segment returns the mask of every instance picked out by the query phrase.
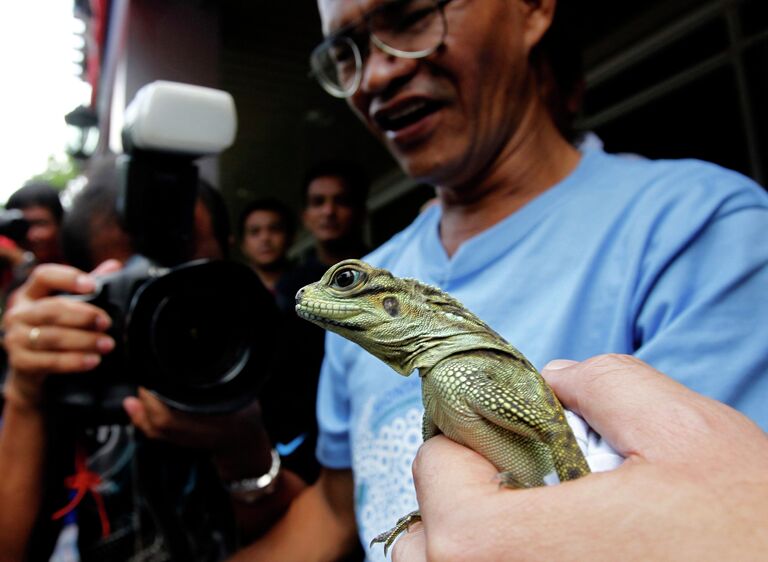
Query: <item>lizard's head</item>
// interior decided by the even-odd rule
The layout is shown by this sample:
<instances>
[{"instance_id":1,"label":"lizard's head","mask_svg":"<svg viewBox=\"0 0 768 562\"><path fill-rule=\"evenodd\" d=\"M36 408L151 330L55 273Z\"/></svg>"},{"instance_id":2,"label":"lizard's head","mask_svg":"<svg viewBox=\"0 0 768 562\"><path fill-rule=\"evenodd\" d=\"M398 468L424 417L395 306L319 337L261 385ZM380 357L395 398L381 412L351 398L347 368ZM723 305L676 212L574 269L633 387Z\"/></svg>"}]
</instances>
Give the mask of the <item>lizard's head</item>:
<instances>
[{"instance_id":1,"label":"lizard's head","mask_svg":"<svg viewBox=\"0 0 768 562\"><path fill-rule=\"evenodd\" d=\"M449 353L453 345L460 346L462 342L456 336L485 332L490 329L451 296L436 288L414 280L395 277L386 270L375 268L360 260L345 260L331 267L318 282L305 286L296 294L296 311L299 316L338 334L358 344L388 364L402 375L408 375L416 368L428 364L430 355Z\"/></svg>"}]
</instances>

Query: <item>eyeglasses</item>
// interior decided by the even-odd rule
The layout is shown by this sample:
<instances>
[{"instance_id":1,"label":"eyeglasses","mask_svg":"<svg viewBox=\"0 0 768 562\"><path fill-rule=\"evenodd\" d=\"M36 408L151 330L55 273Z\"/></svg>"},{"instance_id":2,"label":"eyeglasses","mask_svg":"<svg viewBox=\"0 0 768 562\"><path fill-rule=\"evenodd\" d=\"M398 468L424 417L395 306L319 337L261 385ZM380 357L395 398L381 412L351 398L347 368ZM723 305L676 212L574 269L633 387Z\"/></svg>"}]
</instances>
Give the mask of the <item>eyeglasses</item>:
<instances>
[{"instance_id":1,"label":"eyeglasses","mask_svg":"<svg viewBox=\"0 0 768 562\"><path fill-rule=\"evenodd\" d=\"M442 45L446 35L447 27L443 8L452 0L389 0L366 14L360 22L346 26L330 36L314 49L310 57L312 73L326 92L335 97L344 98L352 96L358 89L362 79L364 61L367 57L370 43L386 54L402 58L417 59L429 56Z\"/></svg>"}]
</instances>

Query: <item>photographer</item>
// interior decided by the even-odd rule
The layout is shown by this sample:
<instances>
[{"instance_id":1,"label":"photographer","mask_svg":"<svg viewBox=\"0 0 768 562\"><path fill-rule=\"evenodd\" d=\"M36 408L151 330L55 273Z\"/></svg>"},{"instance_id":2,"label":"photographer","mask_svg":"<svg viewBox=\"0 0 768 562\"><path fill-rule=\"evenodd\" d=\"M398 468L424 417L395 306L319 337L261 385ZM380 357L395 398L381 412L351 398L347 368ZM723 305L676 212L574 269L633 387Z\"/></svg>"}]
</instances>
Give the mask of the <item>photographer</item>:
<instances>
[{"instance_id":1,"label":"photographer","mask_svg":"<svg viewBox=\"0 0 768 562\"><path fill-rule=\"evenodd\" d=\"M229 234L226 208L216 190L199 180L194 158L226 149L234 137L234 109L230 97L221 91L159 82L136 94L143 107L127 120L136 129L125 137L126 152L116 165L108 160L75 201L65 229L71 260L86 269L103 259L118 257L126 262L106 261L89 274L68 265L40 265L14 295L3 321L9 366L0 439L0 558L41 560L76 549L79 560L220 560L263 530L262 505L282 511L302 484L286 472L279 472L279 458L268 447L254 393L271 364L270 334L278 328L273 300L249 268L220 259L228 254ZM208 119L220 128L203 127L204 139L184 126L190 122L203 123ZM262 326L254 326L253 314L259 313ZM171 145L155 145L158 136Z\"/></svg>"},{"instance_id":2,"label":"photographer","mask_svg":"<svg viewBox=\"0 0 768 562\"><path fill-rule=\"evenodd\" d=\"M50 508L59 509L67 502L57 503L49 498L51 489L63 488L63 481L50 482L51 475L66 459L50 457L62 453L58 443L49 443L50 418L42 403L43 383L47 377L94 369L115 346L114 340L105 333L112 321L104 311L94 305L51 294L56 292L89 293L95 289L95 275L117 270L121 264L114 260L103 263L91 276L69 266L46 265L36 268L27 282L19 288L4 321L11 370L4 391L6 402L0 434L0 501L4 507L0 523L0 552L10 560L22 559L25 551L32 559L48 556L56 536ZM136 397L126 397L122 405L134 426L150 439L163 441L204 455L191 454L172 475L194 481L194 489L185 492L187 497L173 498L186 508L180 515L189 531L185 548L195 560L217 560L232 552L235 545L230 509L234 511L244 539L259 531L260 522L252 516L250 505L237 499L227 507L223 489L205 462L212 458L222 482L267 474L271 463L269 455L259 455L266 447L250 449L242 444L266 441L255 405L228 416L194 416L173 410L143 388ZM123 549L118 559L136 556L135 544L163 551L173 539L163 535L163 528L134 528L119 519L128 493L125 489L111 497L102 482L101 493L112 528L107 537L99 537L90 545L80 544L95 559L109 547ZM115 196L109 185L89 185L76 199L69 222L65 223L65 232L79 231L90 237L89 251L106 248L99 235L115 236L116 218L109 204L100 209L92 203L108 204ZM200 246L217 249L211 257L218 258L226 252L211 236L223 217L212 217L205 205L199 205L196 237ZM121 455L134 450L129 446L108 452L106 446L92 451L89 462L109 454L113 471ZM130 508L145 512L155 509L150 498L142 498ZM92 502L86 498L82 502L78 522L83 522ZM264 499L279 509L284 500L277 496ZM112 427L109 431L113 440L126 437ZM289 478L287 491L297 490L298 482ZM88 217L87 225L77 220Z\"/></svg>"}]
</instances>

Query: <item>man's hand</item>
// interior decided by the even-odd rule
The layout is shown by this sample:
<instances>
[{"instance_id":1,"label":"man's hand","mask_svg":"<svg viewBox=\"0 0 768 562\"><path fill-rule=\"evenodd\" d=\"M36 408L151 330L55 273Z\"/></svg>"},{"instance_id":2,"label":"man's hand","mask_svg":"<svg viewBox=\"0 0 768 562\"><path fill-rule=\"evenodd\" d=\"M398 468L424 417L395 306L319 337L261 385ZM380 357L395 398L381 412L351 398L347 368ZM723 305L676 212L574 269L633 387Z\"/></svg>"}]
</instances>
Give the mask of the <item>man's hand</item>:
<instances>
[{"instance_id":1,"label":"man's hand","mask_svg":"<svg viewBox=\"0 0 768 562\"><path fill-rule=\"evenodd\" d=\"M259 444L253 442L256 435L262 431L261 425L260 410L257 402L242 410L227 415L194 415L172 409L147 390L140 387L138 396L124 398L123 406L132 423L149 438L163 440L182 447L201 449L217 453L248 449ZM267 469L269 466L269 441L262 448L266 451Z\"/></svg>"},{"instance_id":2,"label":"man's hand","mask_svg":"<svg viewBox=\"0 0 768 562\"><path fill-rule=\"evenodd\" d=\"M729 407L696 394L631 356L600 356L581 363L555 361L542 373L568 409L577 412L628 460L616 470L549 487L513 491L499 489L494 467L475 453L441 436L424 443L414 464L414 476L424 524L415 527L396 544L392 559L398 562L428 560L662 560L759 560L768 552L768 436L744 416Z\"/></svg>"},{"instance_id":3,"label":"man's hand","mask_svg":"<svg viewBox=\"0 0 768 562\"><path fill-rule=\"evenodd\" d=\"M26 282L12 295L10 305L3 318L4 344L8 354L9 372L4 392L8 400L26 406L36 406L40 399L43 380L50 374L86 371L94 368L101 360L101 356L114 348L114 341L104 333L111 324L109 316L97 306L60 296L50 296L57 292L85 294L94 290L95 282L92 276L69 266L45 264L35 268ZM118 262L106 262L94 274L117 270Z\"/></svg>"}]
</instances>

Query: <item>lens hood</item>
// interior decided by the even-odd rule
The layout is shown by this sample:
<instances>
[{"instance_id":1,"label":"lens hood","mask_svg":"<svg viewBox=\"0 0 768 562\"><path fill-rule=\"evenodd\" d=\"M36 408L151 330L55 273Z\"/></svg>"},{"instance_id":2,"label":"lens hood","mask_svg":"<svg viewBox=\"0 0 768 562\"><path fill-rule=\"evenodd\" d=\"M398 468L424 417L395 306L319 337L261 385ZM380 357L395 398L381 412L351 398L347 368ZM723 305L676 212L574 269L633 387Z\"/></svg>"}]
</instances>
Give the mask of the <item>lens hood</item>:
<instances>
[{"instance_id":1,"label":"lens hood","mask_svg":"<svg viewBox=\"0 0 768 562\"><path fill-rule=\"evenodd\" d=\"M142 285L136 292L130 305L125 328L125 347L128 369L134 373L138 384L149 389L169 405L186 412L214 414L233 411L253 400L267 370L271 365L276 344L278 313L272 297L260 282L253 271L242 264L226 261L187 262Z\"/></svg>"}]
</instances>

